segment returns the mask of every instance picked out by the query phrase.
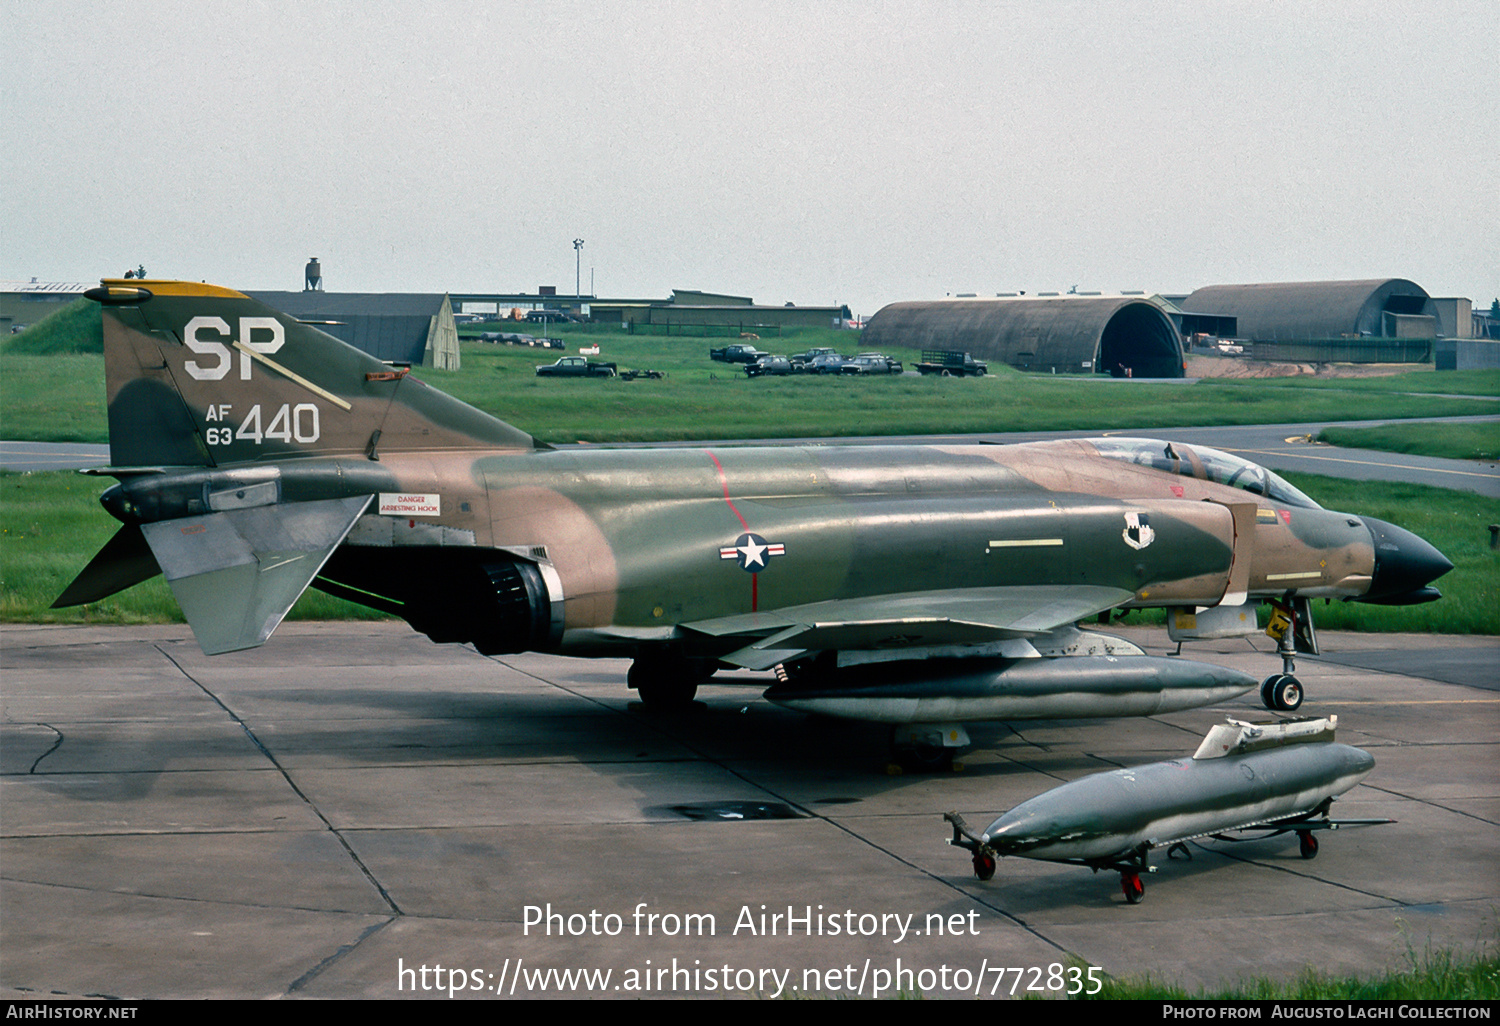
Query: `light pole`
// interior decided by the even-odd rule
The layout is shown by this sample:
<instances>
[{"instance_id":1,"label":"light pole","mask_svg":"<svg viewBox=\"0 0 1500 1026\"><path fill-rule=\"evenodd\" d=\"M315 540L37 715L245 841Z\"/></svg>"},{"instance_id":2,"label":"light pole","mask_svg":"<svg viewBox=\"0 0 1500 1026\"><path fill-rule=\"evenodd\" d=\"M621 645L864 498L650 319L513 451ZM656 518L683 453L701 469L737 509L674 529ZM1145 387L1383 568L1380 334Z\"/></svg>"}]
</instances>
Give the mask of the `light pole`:
<instances>
[{"instance_id":1,"label":"light pole","mask_svg":"<svg viewBox=\"0 0 1500 1026\"><path fill-rule=\"evenodd\" d=\"M581 300L581 250L584 244L584 240L576 237L573 241L573 247L575 250L575 301Z\"/></svg>"}]
</instances>

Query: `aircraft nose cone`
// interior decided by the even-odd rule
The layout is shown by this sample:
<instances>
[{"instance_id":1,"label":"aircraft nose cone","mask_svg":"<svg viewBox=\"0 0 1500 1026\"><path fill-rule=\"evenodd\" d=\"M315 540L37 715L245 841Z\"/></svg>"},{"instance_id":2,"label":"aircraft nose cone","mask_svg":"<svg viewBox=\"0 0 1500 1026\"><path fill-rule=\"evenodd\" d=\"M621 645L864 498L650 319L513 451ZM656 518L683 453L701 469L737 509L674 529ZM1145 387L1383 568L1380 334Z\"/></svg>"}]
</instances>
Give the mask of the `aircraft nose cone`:
<instances>
[{"instance_id":1,"label":"aircraft nose cone","mask_svg":"<svg viewBox=\"0 0 1500 1026\"><path fill-rule=\"evenodd\" d=\"M1411 593L1413 602L1426 601L1437 596L1434 591L1423 594L1425 586L1453 568L1453 564L1432 545L1410 531L1371 517L1360 517L1372 534L1375 560L1370 588L1363 597L1363 601L1396 600Z\"/></svg>"}]
</instances>

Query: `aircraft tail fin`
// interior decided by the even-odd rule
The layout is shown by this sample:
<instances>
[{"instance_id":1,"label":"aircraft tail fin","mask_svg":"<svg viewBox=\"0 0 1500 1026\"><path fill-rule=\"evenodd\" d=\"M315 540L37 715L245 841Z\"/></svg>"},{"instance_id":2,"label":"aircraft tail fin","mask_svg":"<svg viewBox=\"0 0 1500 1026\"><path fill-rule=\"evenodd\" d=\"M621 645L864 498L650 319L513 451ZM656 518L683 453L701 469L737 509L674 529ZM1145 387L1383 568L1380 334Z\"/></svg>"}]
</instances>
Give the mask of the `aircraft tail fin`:
<instances>
[{"instance_id":1,"label":"aircraft tail fin","mask_svg":"<svg viewBox=\"0 0 1500 1026\"><path fill-rule=\"evenodd\" d=\"M85 294L103 306L111 460L116 468L163 466L215 466L300 455L351 454L378 461L381 452L468 449L529 449L539 445L531 436L409 376L405 368L389 365L311 326L231 289L189 282L109 279Z\"/></svg>"}]
</instances>

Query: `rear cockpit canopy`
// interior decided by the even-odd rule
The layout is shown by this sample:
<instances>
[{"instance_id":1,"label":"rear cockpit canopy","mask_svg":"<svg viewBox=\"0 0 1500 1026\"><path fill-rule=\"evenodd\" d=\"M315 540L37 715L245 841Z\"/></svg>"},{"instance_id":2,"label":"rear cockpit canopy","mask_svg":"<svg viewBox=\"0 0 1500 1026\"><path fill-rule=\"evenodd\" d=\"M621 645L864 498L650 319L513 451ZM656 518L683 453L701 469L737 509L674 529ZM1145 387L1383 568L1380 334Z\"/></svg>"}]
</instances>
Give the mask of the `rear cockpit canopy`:
<instances>
[{"instance_id":1,"label":"rear cockpit canopy","mask_svg":"<svg viewBox=\"0 0 1500 1026\"><path fill-rule=\"evenodd\" d=\"M1216 449L1143 438L1094 438L1087 440L1102 456L1238 488L1290 506L1309 508L1321 508L1316 502L1273 472L1255 463Z\"/></svg>"}]
</instances>

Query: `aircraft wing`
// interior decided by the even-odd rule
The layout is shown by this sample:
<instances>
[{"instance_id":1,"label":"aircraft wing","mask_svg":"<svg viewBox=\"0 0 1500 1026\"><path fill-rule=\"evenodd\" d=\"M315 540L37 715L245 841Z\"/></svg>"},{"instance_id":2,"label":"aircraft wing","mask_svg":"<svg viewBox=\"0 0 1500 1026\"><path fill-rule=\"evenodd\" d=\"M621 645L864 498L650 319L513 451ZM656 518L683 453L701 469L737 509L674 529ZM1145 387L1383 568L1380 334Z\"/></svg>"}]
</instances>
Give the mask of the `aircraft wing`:
<instances>
[{"instance_id":1,"label":"aircraft wing","mask_svg":"<svg viewBox=\"0 0 1500 1026\"><path fill-rule=\"evenodd\" d=\"M1040 634L1118 606L1134 598L1129 590L1100 586L1038 585L1006 587L972 588L903 593L822 602L681 624L682 629L718 638L744 638L745 644L720 660L750 669L765 669L812 651L836 649L882 650L930 646L969 645Z\"/></svg>"}]
</instances>

